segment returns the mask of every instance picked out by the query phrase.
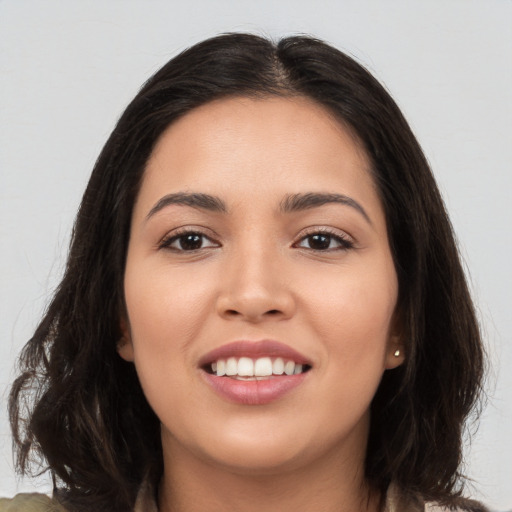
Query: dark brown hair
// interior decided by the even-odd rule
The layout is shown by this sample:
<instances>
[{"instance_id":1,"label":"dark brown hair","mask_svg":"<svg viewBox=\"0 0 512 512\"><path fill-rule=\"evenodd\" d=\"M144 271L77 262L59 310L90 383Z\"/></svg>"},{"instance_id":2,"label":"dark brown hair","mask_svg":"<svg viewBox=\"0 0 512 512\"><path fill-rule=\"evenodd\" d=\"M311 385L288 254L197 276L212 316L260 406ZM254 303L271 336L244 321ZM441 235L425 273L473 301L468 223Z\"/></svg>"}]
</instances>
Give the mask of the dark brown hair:
<instances>
[{"instance_id":1,"label":"dark brown hair","mask_svg":"<svg viewBox=\"0 0 512 512\"><path fill-rule=\"evenodd\" d=\"M265 97L271 95L308 97L323 106L354 132L366 151L385 212L390 242L399 283L398 307L407 357L403 367L386 372L372 404L371 426L366 462L366 478L382 491L393 481L405 492L450 505L465 504L460 497L463 480L460 475L463 427L480 396L483 371L483 353L477 321L447 213L424 155L395 102L373 76L351 58L321 41L307 37L289 37L275 44L256 35L228 34L199 43L171 60L148 81L126 109L97 160L76 219L65 274L33 338L26 345L20 357L21 374L14 383L10 398L10 413L20 472L28 472L34 457L52 472L56 494L74 510L123 511L131 509L139 485L149 467L161 471L160 423L146 402L132 364L124 362L116 352L124 303L123 278L132 210L146 163L157 140L170 123L202 104L227 96Z\"/></svg>"}]
</instances>

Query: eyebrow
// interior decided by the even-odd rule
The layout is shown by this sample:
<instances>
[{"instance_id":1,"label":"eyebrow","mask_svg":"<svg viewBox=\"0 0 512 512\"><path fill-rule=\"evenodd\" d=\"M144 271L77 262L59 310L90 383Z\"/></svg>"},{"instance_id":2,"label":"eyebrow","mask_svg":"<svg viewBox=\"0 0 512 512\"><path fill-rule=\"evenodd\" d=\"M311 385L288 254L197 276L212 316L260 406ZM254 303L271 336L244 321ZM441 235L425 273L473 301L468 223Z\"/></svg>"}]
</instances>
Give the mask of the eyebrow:
<instances>
[{"instance_id":1,"label":"eyebrow","mask_svg":"<svg viewBox=\"0 0 512 512\"><path fill-rule=\"evenodd\" d=\"M160 199L152 208L146 216L146 221L164 208L172 204L182 205L214 212L226 213L227 209L225 203L219 198L208 194L200 193L192 193L181 192L177 193L169 194Z\"/></svg>"},{"instance_id":2,"label":"eyebrow","mask_svg":"<svg viewBox=\"0 0 512 512\"><path fill-rule=\"evenodd\" d=\"M331 193L313 193L311 192L288 195L280 202L280 210L284 213L290 213L315 208L323 205L332 203L344 205L353 208L362 215L369 224L373 225L370 218L363 207L358 202L346 195ZM166 195L159 200L152 208L146 217L146 221L164 208L172 204L187 206L191 207L219 213L227 213L227 207L224 201L218 197L203 193L193 193L179 192Z\"/></svg>"},{"instance_id":3,"label":"eyebrow","mask_svg":"<svg viewBox=\"0 0 512 512\"><path fill-rule=\"evenodd\" d=\"M281 203L280 208L282 212L287 213L295 212L309 209L332 203L348 206L359 212L370 225L373 225L370 218L362 205L355 200L346 195L331 193L301 193L287 196Z\"/></svg>"}]
</instances>

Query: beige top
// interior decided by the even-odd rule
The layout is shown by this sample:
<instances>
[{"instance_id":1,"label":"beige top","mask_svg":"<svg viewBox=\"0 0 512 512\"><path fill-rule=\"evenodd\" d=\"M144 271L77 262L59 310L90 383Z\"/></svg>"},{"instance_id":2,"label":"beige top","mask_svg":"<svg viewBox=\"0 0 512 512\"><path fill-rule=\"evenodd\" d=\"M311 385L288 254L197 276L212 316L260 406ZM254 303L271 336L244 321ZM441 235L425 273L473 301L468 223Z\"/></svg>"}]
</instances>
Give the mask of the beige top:
<instances>
[{"instance_id":1,"label":"beige top","mask_svg":"<svg viewBox=\"0 0 512 512\"><path fill-rule=\"evenodd\" d=\"M19 494L15 498L11 499L0 498L0 512L66 512L64 508L46 495L38 494ZM386 504L384 512L448 512L448 509L431 504L426 504L421 500L415 500L405 499L395 487L391 486L387 494L386 500ZM153 487L145 483L141 488L136 501L134 512L158 512L157 506L154 496Z\"/></svg>"}]
</instances>

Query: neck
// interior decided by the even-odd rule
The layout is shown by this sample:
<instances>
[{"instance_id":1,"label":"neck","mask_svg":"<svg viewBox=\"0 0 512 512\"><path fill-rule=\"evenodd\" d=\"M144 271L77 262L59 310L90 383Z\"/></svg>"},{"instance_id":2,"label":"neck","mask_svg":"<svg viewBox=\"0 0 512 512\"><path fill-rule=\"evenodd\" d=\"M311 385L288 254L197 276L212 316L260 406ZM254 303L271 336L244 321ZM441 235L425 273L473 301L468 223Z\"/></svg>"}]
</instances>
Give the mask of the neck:
<instances>
[{"instance_id":1,"label":"neck","mask_svg":"<svg viewBox=\"0 0 512 512\"><path fill-rule=\"evenodd\" d=\"M363 464L355 464L352 458L327 454L322 458L304 466L261 471L239 471L201 460L189 453L181 453L175 449L170 457L164 457L164 472L159 491L159 512L196 512L200 511L221 512L232 510L239 512L259 512L263 509L267 512L308 512L320 510L324 512L378 512L381 508L381 496L365 482Z\"/></svg>"}]
</instances>

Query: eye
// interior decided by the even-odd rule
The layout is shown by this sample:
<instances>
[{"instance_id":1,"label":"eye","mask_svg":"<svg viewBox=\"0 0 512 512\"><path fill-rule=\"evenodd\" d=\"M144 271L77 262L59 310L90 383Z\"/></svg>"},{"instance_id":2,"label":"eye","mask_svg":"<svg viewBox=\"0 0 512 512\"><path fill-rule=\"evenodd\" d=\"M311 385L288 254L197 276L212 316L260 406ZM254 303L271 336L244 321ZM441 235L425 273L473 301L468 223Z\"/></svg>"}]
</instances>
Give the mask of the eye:
<instances>
[{"instance_id":1,"label":"eye","mask_svg":"<svg viewBox=\"0 0 512 512\"><path fill-rule=\"evenodd\" d=\"M172 235L162 240L158 248L163 248L178 251L195 251L206 248L217 247L220 245L213 241L201 232L189 231Z\"/></svg>"},{"instance_id":2,"label":"eye","mask_svg":"<svg viewBox=\"0 0 512 512\"><path fill-rule=\"evenodd\" d=\"M294 246L315 251L322 251L345 250L349 249L353 247L353 242L341 235L328 232L315 232L307 235L300 239Z\"/></svg>"}]
</instances>

